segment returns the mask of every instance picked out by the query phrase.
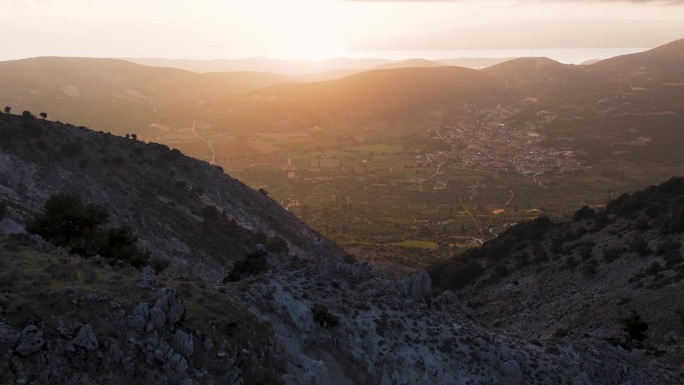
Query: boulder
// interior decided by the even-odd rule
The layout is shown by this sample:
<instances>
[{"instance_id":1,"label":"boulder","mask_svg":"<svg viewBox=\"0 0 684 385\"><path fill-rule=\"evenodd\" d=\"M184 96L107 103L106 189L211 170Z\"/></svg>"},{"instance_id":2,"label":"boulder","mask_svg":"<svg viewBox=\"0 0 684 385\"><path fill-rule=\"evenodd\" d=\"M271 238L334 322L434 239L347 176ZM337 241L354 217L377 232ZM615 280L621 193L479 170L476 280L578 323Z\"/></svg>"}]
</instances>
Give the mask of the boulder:
<instances>
[{"instance_id":1,"label":"boulder","mask_svg":"<svg viewBox=\"0 0 684 385\"><path fill-rule=\"evenodd\" d=\"M328 280L332 279L335 268L335 262L333 258L329 257L321 260L316 264L316 273L319 277L323 279Z\"/></svg>"},{"instance_id":2,"label":"boulder","mask_svg":"<svg viewBox=\"0 0 684 385\"><path fill-rule=\"evenodd\" d=\"M154 306L162 311L166 317L166 321L170 324L174 324L182 319L186 312L186 306L179 293L175 289L167 288L162 288L156 295L154 299Z\"/></svg>"},{"instance_id":3,"label":"boulder","mask_svg":"<svg viewBox=\"0 0 684 385\"><path fill-rule=\"evenodd\" d=\"M523 375L522 370L519 363L515 360L511 359L502 363L500 368L502 373L503 383L510 385L521 385L523 382Z\"/></svg>"},{"instance_id":4,"label":"boulder","mask_svg":"<svg viewBox=\"0 0 684 385\"><path fill-rule=\"evenodd\" d=\"M16 330L12 328L6 324L0 323L0 343L16 343L21 338L21 334Z\"/></svg>"},{"instance_id":5,"label":"boulder","mask_svg":"<svg viewBox=\"0 0 684 385\"><path fill-rule=\"evenodd\" d=\"M182 355L187 359L190 359L193 353L194 349L194 343L192 335L184 332L183 330L178 329L174 335L174 350L178 352Z\"/></svg>"},{"instance_id":6,"label":"boulder","mask_svg":"<svg viewBox=\"0 0 684 385\"><path fill-rule=\"evenodd\" d=\"M156 285L156 281L153 279L156 275L156 271L152 267L148 266L143 269L138 278L135 285L136 287L145 288L151 287Z\"/></svg>"},{"instance_id":7,"label":"boulder","mask_svg":"<svg viewBox=\"0 0 684 385\"><path fill-rule=\"evenodd\" d=\"M80 328L77 335L74 339L70 341L68 348L69 350L73 350L74 347L77 347L92 351L97 349L99 346L99 344L91 325L87 324Z\"/></svg>"},{"instance_id":8,"label":"boulder","mask_svg":"<svg viewBox=\"0 0 684 385\"><path fill-rule=\"evenodd\" d=\"M43 338L43 333L37 327L33 325L29 325L22 330L21 334L21 338L19 344L16 349L17 353L22 356L28 356L37 352L42 348L46 341Z\"/></svg>"},{"instance_id":9,"label":"boulder","mask_svg":"<svg viewBox=\"0 0 684 385\"><path fill-rule=\"evenodd\" d=\"M416 302L424 303L426 298L430 297L432 292L431 285L431 279L428 273L424 270L416 274L406 277L400 281L399 286L404 296Z\"/></svg>"}]
</instances>

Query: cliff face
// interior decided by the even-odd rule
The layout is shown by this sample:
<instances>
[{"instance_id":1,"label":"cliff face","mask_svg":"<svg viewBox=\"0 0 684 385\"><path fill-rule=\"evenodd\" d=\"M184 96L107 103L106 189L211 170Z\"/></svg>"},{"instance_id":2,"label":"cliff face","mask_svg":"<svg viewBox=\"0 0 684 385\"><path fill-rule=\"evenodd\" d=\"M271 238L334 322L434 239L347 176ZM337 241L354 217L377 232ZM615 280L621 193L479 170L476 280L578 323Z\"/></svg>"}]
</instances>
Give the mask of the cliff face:
<instances>
[{"instance_id":1,"label":"cliff face","mask_svg":"<svg viewBox=\"0 0 684 385\"><path fill-rule=\"evenodd\" d=\"M493 331L473 320L473 312L451 291L432 299L429 276L424 272L397 282L375 271L372 265L342 262L342 251L326 243L320 261L314 261L313 240L319 236L268 198L235 181L211 165L184 157L163 147L53 123L4 116L0 123L0 199L8 205L7 215L0 223L0 352L0 383L71 384L105 383L176 384L550 384L673 384L676 378L665 369L595 338L528 340ZM85 201L106 206L112 225L129 224L140 238L138 245L172 264L158 276L150 267L140 271L113 260L97 257L81 257L23 232L27 220L50 195L59 192L79 193ZM278 235L287 241L290 252L266 253L255 241ZM240 269L233 282L221 282L231 268Z\"/></svg>"}]
</instances>

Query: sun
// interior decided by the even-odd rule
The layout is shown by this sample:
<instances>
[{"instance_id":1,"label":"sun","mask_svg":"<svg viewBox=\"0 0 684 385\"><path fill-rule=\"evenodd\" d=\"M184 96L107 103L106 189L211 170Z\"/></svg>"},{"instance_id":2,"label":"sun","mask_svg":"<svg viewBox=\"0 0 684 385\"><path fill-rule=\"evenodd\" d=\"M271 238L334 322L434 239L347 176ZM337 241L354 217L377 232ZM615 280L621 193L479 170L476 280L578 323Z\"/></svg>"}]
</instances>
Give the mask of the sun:
<instances>
[{"instance_id":1,"label":"sun","mask_svg":"<svg viewBox=\"0 0 684 385\"><path fill-rule=\"evenodd\" d=\"M340 2L331 0L301 0L279 1L252 0L241 4L241 10L247 19L242 21L244 25L249 25L257 35L262 51L268 51L268 56L292 59L300 59L319 60L344 54L345 48L340 42L340 37L349 25L348 13L340 6Z\"/></svg>"}]
</instances>

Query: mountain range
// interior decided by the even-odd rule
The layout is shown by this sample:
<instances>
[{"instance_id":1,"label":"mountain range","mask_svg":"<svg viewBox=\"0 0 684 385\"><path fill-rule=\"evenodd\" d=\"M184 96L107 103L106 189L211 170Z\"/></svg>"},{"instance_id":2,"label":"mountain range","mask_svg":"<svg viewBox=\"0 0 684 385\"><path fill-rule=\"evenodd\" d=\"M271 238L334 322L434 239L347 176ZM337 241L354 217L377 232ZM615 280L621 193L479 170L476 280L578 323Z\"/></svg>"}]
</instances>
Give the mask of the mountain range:
<instances>
[{"instance_id":1,"label":"mountain range","mask_svg":"<svg viewBox=\"0 0 684 385\"><path fill-rule=\"evenodd\" d=\"M471 70L428 61L410 61L392 64L386 63L345 61L354 72L375 65L374 69L331 80L303 83L292 77L259 72L196 73L169 68L150 67L109 59L63 58L39 58L0 63L0 79L4 85L0 98L8 106L47 113L52 119L90 126L117 134L135 133L142 138L167 143L197 157L206 159L209 149L200 138L190 133L190 126L201 127L207 140L227 144L214 146L231 148L238 143L226 142L226 136L288 130L305 131L315 127L326 129L354 126L378 130L378 135L388 138L404 135L408 126L414 132L467 117L476 120L490 115L498 104L516 109L502 123L517 125L535 125L546 136L546 146L583 150L593 159L618 151L629 157L647 159L663 156L671 160L679 159L677 149L681 142L679 132L684 78L682 62L683 39L644 52L608 59L589 65L566 65L543 58L523 58L511 60L480 70ZM340 76L345 72L309 75L309 80ZM231 154L219 150L218 158L230 160ZM273 150L283 147L277 142L271 142ZM361 135L358 129L349 135ZM658 121L651 125L645 119ZM253 69L263 69L254 63Z\"/></svg>"}]
</instances>

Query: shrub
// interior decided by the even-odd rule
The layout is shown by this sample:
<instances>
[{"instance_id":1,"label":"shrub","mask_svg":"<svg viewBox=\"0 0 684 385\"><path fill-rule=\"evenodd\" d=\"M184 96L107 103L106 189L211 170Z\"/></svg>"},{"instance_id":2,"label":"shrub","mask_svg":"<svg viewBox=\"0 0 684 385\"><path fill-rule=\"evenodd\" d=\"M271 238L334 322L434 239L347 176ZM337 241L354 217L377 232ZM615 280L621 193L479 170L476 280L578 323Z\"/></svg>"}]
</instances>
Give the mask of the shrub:
<instances>
[{"instance_id":1,"label":"shrub","mask_svg":"<svg viewBox=\"0 0 684 385\"><path fill-rule=\"evenodd\" d=\"M266 259L266 253L262 253L256 252L257 253L248 254L244 259L233 263L233 270L224 278L223 282L234 282L247 277L255 276L266 270L268 266Z\"/></svg>"},{"instance_id":2,"label":"shrub","mask_svg":"<svg viewBox=\"0 0 684 385\"><path fill-rule=\"evenodd\" d=\"M207 205L202 208L202 218L203 216L205 222L207 223L215 221L218 217L218 210L215 206L211 205Z\"/></svg>"},{"instance_id":3,"label":"shrub","mask_svg":"<svg viewBox=\"0 0 684 385\"><path fill-rule=\"evenodd\" d=\"M587 278L595 275L597 271L598 263L596 260L592 259L592 260L587 261L582 270L583 276Z\"/></svg>"},{"instance_id":4,"label":"shrub","mask_svg":"<svg viewBox=\"0 0 684 385\"><path fill-rule=\"evenodd\" d=\"M99 254L110 258L121 259L135 266L143 266L149 257L135 246L138 238L134 235L130 227L126 226L107 230L100 229L108 217L108 212L104 207L93 204L84 204L79 196L71 194L55 194L46 201L42 212L29 221L27 228L28 232L40 235L50 242L58 246L70 247L72 252L85 256Z\"/></svg>"},{"instance_id":5,"label":"shrub","mask_svg":"<svg viewBox=\"0 0 684 385\"><path fill-rule=\"evenodd\" d=\"M0 203L0 221L2 221L8 212L7 203L3 201L1 202Z\"/></svg>"},{"instance_id":6,"label":"shrub","mask_svg":"<svg viewBox=\"0 0 684 385\"><path fill-rule=\"evenodd\" d=\"M645 334L649 327L648 323L642 321L640 315L634 310L631 315L623 320L623 330L627 333L628 341L637 341L641 342L647 338L646 334Z\"/></svg>"},{"instance_id":7,"label":"shrub","mask_svg":"<svg viewBox=\"0 0 684 385\"><path fill-rule=\"evenodd\" d=\"M603 252L603 258L605 263L607 264L611 263L621 257L623 252L623 249L619 248L605 248Z\"/></svg>"},{"instance_id":8,"label":"shrub","mask_svg":"<svg viewBox=\"0 0 684 385\"><path fill-rule=\"evenodd\" d=\"M587 206L583 206L582 208L575 213L574 218L575 222L593 218L596 214L595 210Z\"/></svg>"},{"instance_id":9,"label":"shrub","mask_svg":"<svg viewBox=\"0 0 684 385\"><path fill-rule=\"evenodd\" d=\"M327 307L323 305L319 304L314 304L311 308L311 310L314 322L320 326L326 328L331 328L335 327L340 323L337 317L328 312Z\"/></svg>"},{"instance_id":10,"label":"shrub","mask_svg":"<svg viewBox=\"0 0 684 385\"><path fill-rule=\"evenodd\" d=\"M41 213L27 223L27 232L40 235L47 240L59 246L74 246L71 242L82 238L86 241L85 248L91 245L97 227L104 223L108 215L107 211L103 207L93 204L85 205L79 196L71 194L55 194L47 200Z\"/></svg>"},{"instance_id":11,"label":"shrub","mask_svg":"<svg viewBox=\"0 0 684 385\"><path fill-rule=\"evenodd\" d=\"M276 235L275 237L271 238L266 241L266 247L269 252L278 253L287 253L289 250L288 243L282 236Z\"/></svg>"},{"instance_id":12,"label":"shrub","mask_svg":"<svg viewBox=\"0 0 684 385\"><path fill-rule=\"evenodd\" d=\"M629 246L631 251L637 253L638 255L643 257L648 255L652 253L652 251L649 247L647 242L639 238L636 238L631 241Z\"/></svg>"}]
</instances>

